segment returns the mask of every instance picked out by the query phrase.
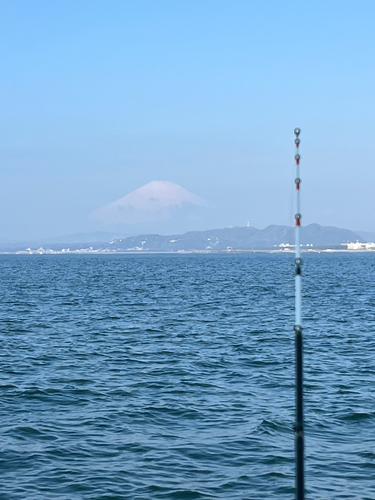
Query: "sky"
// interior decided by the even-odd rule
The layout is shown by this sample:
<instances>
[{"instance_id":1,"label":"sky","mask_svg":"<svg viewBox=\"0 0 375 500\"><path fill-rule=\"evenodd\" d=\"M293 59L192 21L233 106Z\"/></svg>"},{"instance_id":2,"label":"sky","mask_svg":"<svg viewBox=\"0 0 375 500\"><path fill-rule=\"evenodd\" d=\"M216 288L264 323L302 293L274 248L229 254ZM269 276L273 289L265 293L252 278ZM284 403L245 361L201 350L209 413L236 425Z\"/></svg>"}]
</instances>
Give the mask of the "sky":
<instances>
[{"instance_id":1,"label":"sky","mask_svg":"<svg viewBox=\"0 0 375 500\"><path fill-rule=\"evenodd\" d=\"M51 237L78 232L111 231L133 234L144 230L167 233L176 227L156 221L142 227L132 224L116 225L94 219L90 214L152 181L171 181L208 202L210 208L180 225L180 231L249 225L260 228L273 224L292 224L294 187L294 127L301 127L301 188L303 224L315 223L375 232L375 98L375 2L369 1L217 0L0 0L0 240L21 240Z\"/></svg>"}]
</instances>

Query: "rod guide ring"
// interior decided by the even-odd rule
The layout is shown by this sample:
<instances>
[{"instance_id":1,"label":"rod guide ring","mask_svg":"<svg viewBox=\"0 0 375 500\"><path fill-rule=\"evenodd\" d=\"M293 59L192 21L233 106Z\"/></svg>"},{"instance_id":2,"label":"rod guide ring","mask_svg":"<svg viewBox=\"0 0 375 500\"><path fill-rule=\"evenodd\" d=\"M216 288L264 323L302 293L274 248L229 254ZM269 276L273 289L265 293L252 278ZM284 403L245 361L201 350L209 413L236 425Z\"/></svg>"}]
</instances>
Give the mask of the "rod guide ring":
<instances>
[{"instance_id":1,"label":"rod guide ring","mask_svg":"<svg viewBox=\"0 0 375 500\"><path fill-rule=\"evenodd\" d=\"M294 134L298 137L301 131L300 128L295 128L294 130Z\"/></svg>"},{"instance_id":2,"label":"rod guide ring","mask_svg":"<svg viewBox=\"0 0 375 500\"><path fill-rule=\"evenodd\" d=\"M300 325L294 325L294 329L295 333L302 333L302 326Z\"/></svg>"},{"instance_id":3,"label":"rod guide ring","mask_svg":"<svg viewBox=\"0 0 375 500\"><path fill-rule=\"evenodd\" d=\"M298 266L302 265L302 258L298 257L300 258L296 258L295 261L296 266Z\"/></svg>"},{"instance_id":4,"label":"rod guide ring","mask_svg":"<svg viewBox=\"0 0 375 500\"><path fill-rule=\"evenodd\" d=\"M302 423L294 423L293 426L293 431L297 433L303 433L303 429L304 427Z\"/></svg>"},{"instance_id":5,"label":"rod guide ring","mask_svg":"<svg viewBox=\"0 0 375 500\"><path fill-rule=\"evenodd\" d=\"M298 214L295 214L295 218L296 220L300 220L302 216L300 213L296 213Z\"/></svg>"},{"instance_id":6,"label":"rod guide ring","mask_svg":"<svg viewBox=\"0 0 375 500\"><path fill-rule=\"evenodd\" d=\"M301 178L297 177L295 180L295 184L297 184L297 185L301 183Z\"/></svg>"},{"instance_id":7,"label":"rod guide ring","mask_svg":"<svg viewBox=\"0 0 375 500\"><path fill-rule=\"evenodd\" d=\"M295 160L300 160L301 157L300 154L297 154L294 156Z\"/></svg>"}]
</instances>

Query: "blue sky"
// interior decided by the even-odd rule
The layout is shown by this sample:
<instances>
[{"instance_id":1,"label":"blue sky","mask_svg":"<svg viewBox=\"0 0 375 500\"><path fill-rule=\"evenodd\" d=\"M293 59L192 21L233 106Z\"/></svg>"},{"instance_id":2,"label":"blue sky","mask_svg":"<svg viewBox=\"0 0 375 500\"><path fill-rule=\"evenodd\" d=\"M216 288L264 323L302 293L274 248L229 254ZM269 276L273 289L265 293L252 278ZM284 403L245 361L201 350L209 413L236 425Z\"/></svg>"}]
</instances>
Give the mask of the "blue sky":
<instances>
[{"instance_id":1,"label":"blue sky","mask_svg":"<svg viewBox=\"0 0 375 500\"><path fill-rule=\"evenodd\" d=\"M259 228L272 224L291 224L294 170L293 128L301 127L303 224L313 222L375 232L375 171L374 167L375 107L375 2L332 1L152 0L81 0L37 1L4 0L0 2L0 104L2 120L0 134L0 239L25 239L54 236L83 231L110 231L137 232L137 227L118 228L90 219L90 213L153 180L169 180L207 200L213 207L202 220L180 230L251 224ZM162 229L155 224L151 229L157 232Z\"/></svg>"}]
</instances>

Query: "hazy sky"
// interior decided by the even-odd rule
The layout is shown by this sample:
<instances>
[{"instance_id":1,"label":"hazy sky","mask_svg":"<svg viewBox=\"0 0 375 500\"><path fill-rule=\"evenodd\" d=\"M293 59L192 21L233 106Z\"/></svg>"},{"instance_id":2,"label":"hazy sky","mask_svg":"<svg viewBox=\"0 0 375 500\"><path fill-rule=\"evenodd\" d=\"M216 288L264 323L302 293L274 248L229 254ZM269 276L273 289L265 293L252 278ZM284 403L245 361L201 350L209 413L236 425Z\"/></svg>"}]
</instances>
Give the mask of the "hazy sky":
<instances>
[{"instance_id":1,"label":"hazy sky","mask_svg":"<svg viewBox=\"0 0 375 500\"><path fill-rule=\"evenodd\" d=\"M375 231L375 1L207 0L1 0L0 5L0 101L1 117L0 144L0 239L19 239L61 235L81 231L113 231L116 227L89 218L91 212L122 197L152 180L172 181L209 202L212 207L201 221L192 220L190 229L250 224L256 227L292 223L294 165L293 128L301 127L302 212L304 224L312 222L349 228ZM132 233L138 228L128 226L122 231ZM154 232L161 230L155 222Z\"/></svg>"}]
</instances>

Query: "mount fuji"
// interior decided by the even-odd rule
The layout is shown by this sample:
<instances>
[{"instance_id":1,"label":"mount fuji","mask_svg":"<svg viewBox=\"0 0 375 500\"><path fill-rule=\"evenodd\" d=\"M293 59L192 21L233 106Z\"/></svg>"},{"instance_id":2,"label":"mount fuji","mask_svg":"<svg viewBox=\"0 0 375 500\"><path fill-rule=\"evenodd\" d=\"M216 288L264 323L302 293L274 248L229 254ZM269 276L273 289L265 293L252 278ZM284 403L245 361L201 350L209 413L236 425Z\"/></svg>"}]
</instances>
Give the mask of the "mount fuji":
<instances>
[{"instance_id":1,"label":"mount fuji","mask_svg":"<svg viewBox=\"0 0 375 500\"><path fill-rule=\"evenodd\" d=\"M176 184L168 181L152 181L118 200L96 210L92 213L92 217L97 220L107 223L116 224L131 224L161 221L168 219L172 216L172 213L179 212L179 216L183 212L185 216L194 213L194 208L208 208L208 203L204 200Z\"/></svg>"}]
</instances>

